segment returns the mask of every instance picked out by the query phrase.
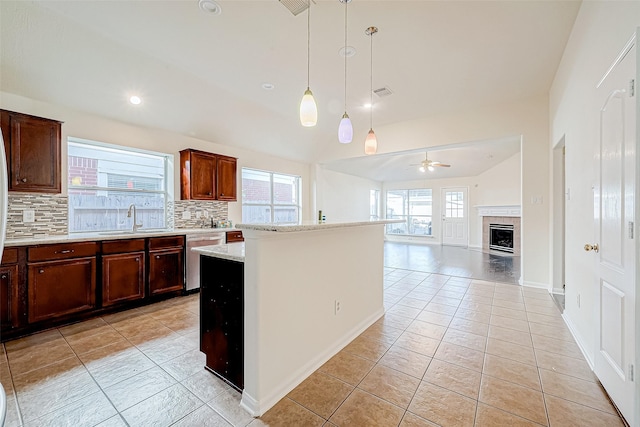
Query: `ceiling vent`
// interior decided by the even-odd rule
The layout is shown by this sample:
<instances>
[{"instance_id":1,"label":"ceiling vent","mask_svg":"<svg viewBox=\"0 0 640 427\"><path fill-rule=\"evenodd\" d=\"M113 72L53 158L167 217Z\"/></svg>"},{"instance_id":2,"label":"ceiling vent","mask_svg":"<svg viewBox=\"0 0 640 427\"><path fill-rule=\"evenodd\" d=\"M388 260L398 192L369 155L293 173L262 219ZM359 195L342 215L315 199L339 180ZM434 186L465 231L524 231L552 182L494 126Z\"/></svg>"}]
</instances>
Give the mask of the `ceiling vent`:
<instances>
[{"instance_id":1,"label":"ceiling vent","mask_svg":"<svg viewBox=\"0 0 640 427\"><path fill-rule=\"evenodd\" d=\"M373 92L376 95L381 98L384 97L391 95L393 92L387 87L381 87L383 88L374 89Z\"/></svg>"},{"instance_id":2,"label":"ceiling vent","mask_svg":"<svg viewBox=\"0 0 640 427\"><path fill-rule=\"evenodd\" d=\"M296 16L308 8L308 0L278 0L283 5L295 16Z\"/></svg>"}]
</instances>

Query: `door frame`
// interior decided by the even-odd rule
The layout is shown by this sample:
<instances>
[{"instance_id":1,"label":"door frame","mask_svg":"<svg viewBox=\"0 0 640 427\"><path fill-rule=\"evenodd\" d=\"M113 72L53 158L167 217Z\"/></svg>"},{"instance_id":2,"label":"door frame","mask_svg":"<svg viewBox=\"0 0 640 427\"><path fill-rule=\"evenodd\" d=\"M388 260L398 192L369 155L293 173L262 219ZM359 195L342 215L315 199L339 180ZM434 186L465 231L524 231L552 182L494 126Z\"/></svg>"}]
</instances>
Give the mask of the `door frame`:
<instances>
[{"instance_id":1,"label":"door frame","mask_svg":"<svg viewBox=\"0 0 640 427\"><path fill-rule=\"evenodd\" d=\"M455 190L463 190L464 194L464 207L465 233L465 243L461 245L449 245L452 246L465 247L469 247L469 186L455 186L453 187L441 187L440 192L440 226L441 230L440 235L440 241L441 245L445 245L444 240L444 221L446 209L446 203L445 192Z\"/></svg>"}]
</instances>

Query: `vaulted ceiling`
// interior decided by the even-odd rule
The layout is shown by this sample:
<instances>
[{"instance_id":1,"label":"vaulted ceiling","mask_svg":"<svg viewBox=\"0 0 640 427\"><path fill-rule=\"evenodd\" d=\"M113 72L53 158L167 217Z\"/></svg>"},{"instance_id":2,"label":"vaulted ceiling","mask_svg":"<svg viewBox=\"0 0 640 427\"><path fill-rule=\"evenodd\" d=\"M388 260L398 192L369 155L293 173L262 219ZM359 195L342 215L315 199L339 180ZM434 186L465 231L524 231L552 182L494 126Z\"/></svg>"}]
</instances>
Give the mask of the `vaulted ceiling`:
<instances>
[{"instance_id":1,"label":"vaulted ceiling","mask_svg":"<svg viewBox=\"0 0 640 427\"><path fill-rule=\"evenodd\" d=\"M298 118L298 104L307 85L307 12L295 16L276 0L218 0L222 13L218 15L201 11L197 0L149 1L0 1L0 90L138 125L168 130L210 141L237 146L310 163L316 162L332 144L337 144L337 127L344 108L344 59L338 53L344 42L344 4L337 0L315 0L311 5L310 84L318 103L319 121L315 128L302 128ZM356 48L356 55L348 59L347 108L354 124L354 143L361 147L369 127L369 109L364 106L370 95L370 40L364 29L373 25L380 29L373 39L373 87L388 87L393 93L381 99L374 95L374 127L516 100L548 93L580 4L576 1L390 1L352 0L348 6L348 44ZM343 155L329 155L336 161L362 153L361 148L351 148ZM144 98L137 108L126 101L133 92ZM271 91L263 88L264 82L275 86ZM416 150L417 159L425 154Z\"/></svg>"}]
</instances>

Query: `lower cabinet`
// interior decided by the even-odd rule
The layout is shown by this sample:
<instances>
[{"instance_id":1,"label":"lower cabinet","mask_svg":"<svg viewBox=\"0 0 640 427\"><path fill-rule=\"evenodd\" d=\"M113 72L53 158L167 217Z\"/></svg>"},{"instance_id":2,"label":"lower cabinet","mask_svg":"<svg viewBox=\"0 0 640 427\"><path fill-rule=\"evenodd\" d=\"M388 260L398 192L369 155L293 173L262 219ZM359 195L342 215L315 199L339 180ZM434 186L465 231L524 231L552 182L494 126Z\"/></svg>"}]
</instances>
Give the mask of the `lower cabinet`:
<instances>
[{"instance_id":1,"label":"lower cabinet","mask_svg":"<svg viewBox=\"0 0 640 427\"><path fill-rule=\"evenodd\" d=\"M95 307L96 269L96 256L76 259L33 263L28 263L28 319L30 323L48 320L90 310Z\"/></svg>"},{"instance_id":2,"label":"lower cabinet","mask_svg":"<svg viewBox=\"0 0 640 427\"><path fill-rule=\"evenodd\" d=\"M206 356L206 367L224 379L240 391L244 389L244 263L205 256L201 256L200 323L200 349Z\"/></svg>"},{"instance_id":3,"label":"lower cabinet","mask_svg":"<svg viewBox=\"0 0 640 427\"><path fill-rule=\"evenodd\" d=\"M146 278L145 269L146 258L145 253L145 239L131 239L129 240L118 240L102 242L102 306L107 307L124 302L142 299L145 295L145 282Z\"/></svg>"},{"instance_id":4,"label":"lower cabinet","mask_svg":"<svg viewBox=\"0 0 640 427\"><path fill-rule=\"evenodd\" d=\"M0 265L0 331L4 332L18 326L19 324L18 299L18 265Z\"/></svg>"},{"instance_id":5,"label":"lower cabinet","mask_svg":"<svg viewBox=\"0 0 640 427\"><path fill-rule=\"evenodd\" d=\"M152 296L172 292L180 291L184 289L184 236L175 236L171 237L149 238L149 295Z\"/></svg>"}]
</instances>

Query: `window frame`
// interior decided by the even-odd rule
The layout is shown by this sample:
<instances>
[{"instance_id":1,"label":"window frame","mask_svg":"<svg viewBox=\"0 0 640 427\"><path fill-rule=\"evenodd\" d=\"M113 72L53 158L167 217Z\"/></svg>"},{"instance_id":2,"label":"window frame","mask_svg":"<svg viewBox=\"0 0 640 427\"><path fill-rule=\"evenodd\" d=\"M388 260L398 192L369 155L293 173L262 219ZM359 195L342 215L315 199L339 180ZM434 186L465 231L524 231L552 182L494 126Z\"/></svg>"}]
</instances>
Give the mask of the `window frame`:
<instances>
[{"instance_id":1,"label":"window frame","mask_svg":"<svg viewBox=\"0 0 640 427\"><path fill-rule=\"evenodd\" d=\"M433 237L433 188L405 188L403 189L390 189L385 191L385 218L388 219L404 219L402 223L387 224L385 228L385 235L418 237ZM431 201L431 215L412 214L411 193L417 191L430 191ZM389 195L395 193L399 193L404 192L404 199L402 205L403 214L395 214L390 218L389 207ZM424 218L424 224L429 233L413 233L411 232L415 227L412 220L420 218ZM404 228L404 232L399 231L398 224Z\"/></svg>"},{"instance_id":2,"label":"window frame","mask_svg":"<svg viewBox=\"0 0 640 427\"><path fill-rule=\"evenodd\" d=\"M270 203L258 202L246 202L244 195L244 185L242 188L241 200L242 218L242 223L251 223L244 216L244 210L245 206L260 207L268 207L270 212L270 221L266 224L278 224L282 225L291 224L301 224L302 220L302 177L298 175L287 174L283 173L247 167L241 167L241 182L244 182L244 171L256 172L269 175ZM275 203L275 183L274 176L280 176L288 178L294 178L296 185L296 197L297 203ZM289 222L274 222L276 213L276 208L283 209L281 208L293 207L297 209L297 220L295 223Z\"/></svg>"},{"instance_id":3,"label":"window frame","mask_svg":"<svg viewBox=\"0 0 640 427\"><path fill-rule=\"evenodd\" d=\"M67 139L67 151L66 155L67 165L67 198L71 198L70 191L75 190L83 190L109 193L110 192L138 194L158 194L162 196L163 202L162 206L164 219L164 229L170 228L172 211L170 209L174 201L174 179L173 175L174 163L174 156L171 154L141 149L133 147L90 140L69 136ZM163 188L156 190L112 187L99 185L73 184L69 176L69 171L70 145L80 146L84 148L96 147L99 151L110 151L120 153L133 153L152 157L161 158L163 162ZM121 230L106 229L94 230L89 231L83 230L71 230L71 222L73 218L71 214L72 210L71 202L68 205L68 234L74 234L95 233L115 231Z\"/></svg>"}]
</instances>

